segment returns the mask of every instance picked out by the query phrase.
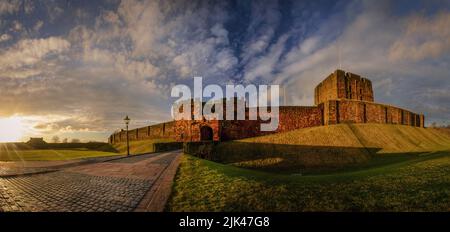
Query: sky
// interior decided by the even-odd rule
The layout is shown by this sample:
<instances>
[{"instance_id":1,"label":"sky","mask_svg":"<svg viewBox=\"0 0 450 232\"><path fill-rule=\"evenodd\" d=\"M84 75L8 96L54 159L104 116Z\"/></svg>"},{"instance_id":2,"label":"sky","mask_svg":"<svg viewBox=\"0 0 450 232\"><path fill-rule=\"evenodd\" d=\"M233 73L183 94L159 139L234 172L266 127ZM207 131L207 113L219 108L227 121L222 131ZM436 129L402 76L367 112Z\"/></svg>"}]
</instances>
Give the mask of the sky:
<instances>
[{"instance_id":1,"label":"sky","mask_svg":"<svg viewBox=\"0 0 450 232\"><path fill-rule=\"evenodd\" d=\"M194 76L202 76L205 84L279 84L286 89L287 105L312 105L314 86L337 68L359 74L372 80L375 93L375 101L399 106L425 115L427 123L450 124L450 1L271 1L201 1L79 0L75 1L53 0L1 0L0 5L0 124L13 121L22 131L18 139L24 141L31 136L42 136L48 140L55 135L69 139L76 138L85 141L105 141L112 132L124 127L123 118L128 114L131 119L131 127L138 127L170 120L170 106L175 99L170 97L171 88L178 84L192 85Z\"/></svg>"}]
</instances>

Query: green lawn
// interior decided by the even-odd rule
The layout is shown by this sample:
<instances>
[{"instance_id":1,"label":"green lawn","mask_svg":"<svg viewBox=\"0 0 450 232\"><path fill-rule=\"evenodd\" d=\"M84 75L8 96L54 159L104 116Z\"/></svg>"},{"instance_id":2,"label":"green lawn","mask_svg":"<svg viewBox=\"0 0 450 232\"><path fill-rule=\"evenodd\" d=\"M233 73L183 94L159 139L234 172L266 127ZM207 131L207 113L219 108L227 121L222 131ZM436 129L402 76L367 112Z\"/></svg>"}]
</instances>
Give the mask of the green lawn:
<instances>
[{"instance_id":1,"label":"green lawn","mask_svg":"<svg viewBox=\"0 0 450 232\"><path fill-rule=\"evenodd\" d=\"M65 160L69 160L85 158L98 157L119 155L118 153L98 151L93 150L81 149L44 149L42 150L34 149L32 150L0 150L0 161L42 161Z\"/></svg>"},{"instance_id":2,"label":"green lawn","mask_svg":"<svg viewBox=\"0 0 450 232\"><path fill-rule=\"evenodd\" d=\"M230 165L220 164L186 155L183 157L180 167L176 176L172 194L166 209L170 211L450 211L450 152L444 151L431 153L424 153L420 155L398 155L394 157L373 159L365 166L358 169L352 168L329 174L311 175L286 175L263 172L241 168Z\"/></svg>"},{"instance_id":3,"label":"green lawn","mask_svg":"<svg viewBox=\"0 0 450 232\"><path fill-rule=\"evenodd\" d=\"M156 143L166 143L173 142L176 140L170 139L148 139L150 140L130 141L130 153L133 154L141 154L155 152L154 145ZM117 143L113 145L114 148L122 154L126 154L127 150L126 144L127 143L123 142L121 143Z\"/></svg>"},{"instance_id":4,"label":"green lawn","mask_svg":"<svg viewBox=\"0 0 450 232\"><path fill-rule=\"evenodd\" d=\"M372 124L341 124L300 129L287 132L221 143L214 147L213 156L216 161L227 164L231 164L240 167L279 173L315 172L321 169L339 169L351 166L365 166L372 157L387 156L395 157L399 154L413 154L450 149L450 134L437 129L429 128L421 128L402 125Z\"/></svg>"}]
</instances>

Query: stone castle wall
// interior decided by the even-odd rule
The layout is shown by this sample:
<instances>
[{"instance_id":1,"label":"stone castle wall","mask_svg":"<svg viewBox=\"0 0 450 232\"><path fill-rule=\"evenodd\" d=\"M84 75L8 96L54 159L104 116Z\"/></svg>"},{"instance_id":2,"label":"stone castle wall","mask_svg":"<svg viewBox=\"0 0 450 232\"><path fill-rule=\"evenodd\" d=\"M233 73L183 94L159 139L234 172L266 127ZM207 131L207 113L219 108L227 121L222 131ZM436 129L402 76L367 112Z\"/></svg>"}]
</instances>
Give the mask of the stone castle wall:
<instances>
[{"instance_id":1,"label":"stone castle wall","mask_svg":"<svg viewBox=\"0 0 450 232\"><path fill-rule=\"evenodd\" d=\"M407 110L392 106L378 103L352 100L330 100L330 101L323 103L324 115L324 125L328 125L342 123L373 123L396 124L420 127L424 127L424 115L420 115Z\"/></svg>"},{"instance_id":2,"label":"stone castle wall","mask_svg":"<svg viewBox=\"0 0 450 232\"><path fill-rule=\"evenodd\" d=\"M184 142L201 141L207 130L208 138L217 141L234 140L294 130L302 128L343 123L372 123L395 124L424 127L424 116L393 106L375 103L371 81L358 75L340 70L337 70L331 74L315 88L315 106L279 106L279 126L277 130L272 132L265 132L260 130L261 120L179 120L136 129L129 131L130 141L161 138L170 138ZM126 131L121 131L110 136L109 143L126 142ZM223 111L226 115L227 105L236 108L237 103L246 100L236 98L232 101L223 101ZM194 103L191 99L191 113L195 113ZM246 108L246 119L249 119L249 108ZM180 108L180 113L184 109Z\"/></svg>"},{"instance_id":3,"label":"stone castle wall","mask_svg":"<svg viewBox=\"0 0 450 232\"><path fill-rule=\"evenodd\" d=\"M347 99L365 101L373 102L374 100L372 85L371 81L358 75L349 72L345 72L341 70L337 70L330 74L325 80L318 84L315 90L315 106L330 100L343 99Z\"/></svg>"},{"instance_id":4,"label":"stone castle wall","mask_svg":"<svg viewBox=\"0 0 450 232\"><path fill-rule=\"evenodd\" d=\"M134 129L129 131L129 137L130 141L152 139L169 138L179 141L187 142L196 141L201 141L201 128L206 126L213 130L213 141L225 141L234 140L283 132L304 128L325 125L330 125L342 123L378 123L407 125L419 127L424 127L424 116L413 113L407 110L392 106L370 102L342 99L344 100L331 100L316 106L279 106L279 125L277 130L272 132L265 132L260 130L261 120L182 120L165 123ZM109 142L113 143L126 142L126 131L121 131L110 136Z\"/></svg>"},{"instance_id":5,"label":"stone castle wall","mask_svg":"<svg viewBox=\"0 0 450 232\"><path fill-rule=\"evenodd\" d=\"M279 115L279 126L276 132L283 132L297 129L310 127L323 125L323 110L318 106L281 106L279 109L280 114Z\"/></svg>"},{"instance_id":6,"label":"stone castle wall","mask_svg":"<svg viewBox=\"0 0 450 232\"><path fill-rule=\"evenodd\" d=\"M322 125L322 112L320 108L316 106L306 107L308 106L279 106L279 123L277 131L267 132L261 131L260 128L261 123L267 123L260 120L245 120L221 121L220 129L221 140L226 141L246 138L288 131L297 129Z\"/></svg>"},{"instance_id":7,"label":"stone castle wall","mask_svg":"<svg viewBox=\"0 0 450 232\"><path fill-rule=\"evenodd\" d=\"M176 133L174 137L177 141L189 142L192 141L201 141L201 128L205 126L210 127L213 132L213 141L220 141L220 121L216 120L208 120L210 121L204 120L180 120L175 122L175 129Z\"/></svg>"},{"instance_id":8,"label":"stone castle wall","mask_svg":"<svg viewBox=\"0 0 450 232\"><path fill-rule=\"evenodd\" d=\"M129 130L129 140L132 141L138 140L155 139L170 138L175 139L176 135L176 125L174 121L167 122L158 124L135 129ZM109 143L113 144L115 143L126 142L126 131L124 130L112 134L109 138Z\"/></svg>"}]
</instances>

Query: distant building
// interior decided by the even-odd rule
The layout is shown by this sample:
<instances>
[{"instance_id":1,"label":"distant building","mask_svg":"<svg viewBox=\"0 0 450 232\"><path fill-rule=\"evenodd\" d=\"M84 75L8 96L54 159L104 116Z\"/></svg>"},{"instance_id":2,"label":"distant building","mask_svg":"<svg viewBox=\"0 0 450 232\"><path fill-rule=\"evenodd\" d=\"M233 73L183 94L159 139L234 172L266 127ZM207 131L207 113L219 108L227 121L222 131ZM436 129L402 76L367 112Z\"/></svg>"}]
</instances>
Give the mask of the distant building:
<instances>
[{"instance_id":1,"label":"distant building","mask_svg":"<svg viewBox=\"0 0 450 232\"><path fill-rule=\"evenodd\" d=\"M45 145L47 144L42 137L38 137L36 138L30 137L29 141L25 142L29 145L33 147L37 147L40 146Z\"/></svg>"}]
</instances>

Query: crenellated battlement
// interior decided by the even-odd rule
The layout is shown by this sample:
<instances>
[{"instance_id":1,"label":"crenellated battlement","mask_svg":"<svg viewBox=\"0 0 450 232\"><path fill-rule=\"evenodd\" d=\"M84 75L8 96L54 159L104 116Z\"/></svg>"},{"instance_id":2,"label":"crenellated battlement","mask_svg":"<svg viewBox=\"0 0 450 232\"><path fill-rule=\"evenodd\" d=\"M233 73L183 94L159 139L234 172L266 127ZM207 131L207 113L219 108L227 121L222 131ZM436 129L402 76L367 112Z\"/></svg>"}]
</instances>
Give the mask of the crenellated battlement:
<instances>
[{"instance_id":1,"label":"crenellated battlement","mask_svg":"<svg viewBox=\"0 0 450 232\"><path fill-rule=\"evenodd\" d=\"M371 80L365 78L353 73L342 71L344 70L337 70L332 73L324 80L316 86L315 91L315 105L318 105L327 101L332 100L337 100L344 99L365 101L372 102L374 101L374 97Z\"/></svg>"}]
</instances>

